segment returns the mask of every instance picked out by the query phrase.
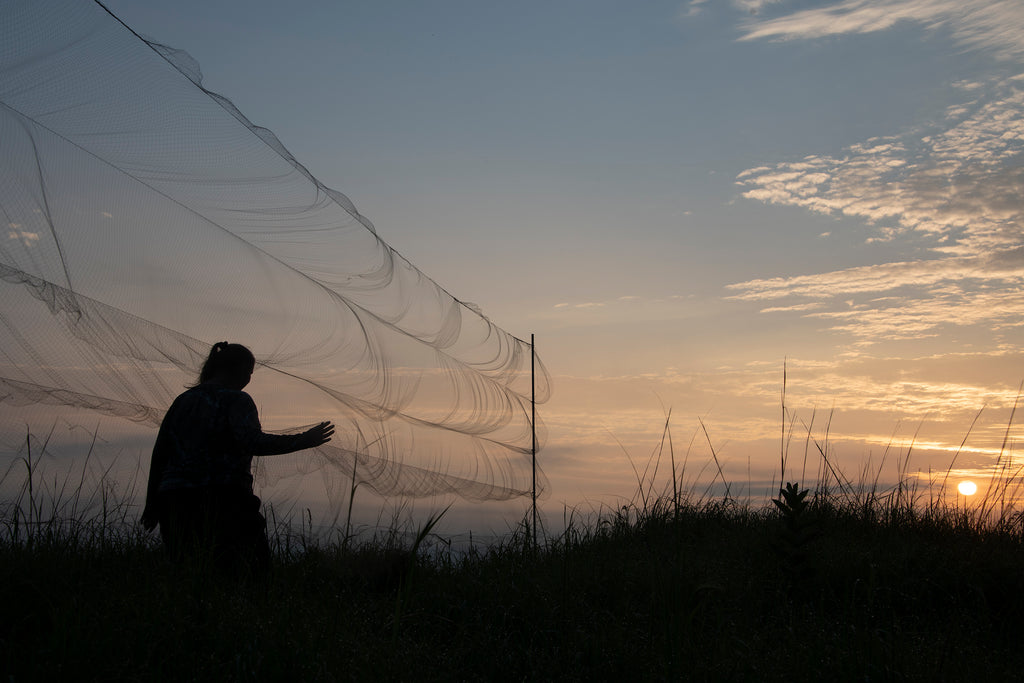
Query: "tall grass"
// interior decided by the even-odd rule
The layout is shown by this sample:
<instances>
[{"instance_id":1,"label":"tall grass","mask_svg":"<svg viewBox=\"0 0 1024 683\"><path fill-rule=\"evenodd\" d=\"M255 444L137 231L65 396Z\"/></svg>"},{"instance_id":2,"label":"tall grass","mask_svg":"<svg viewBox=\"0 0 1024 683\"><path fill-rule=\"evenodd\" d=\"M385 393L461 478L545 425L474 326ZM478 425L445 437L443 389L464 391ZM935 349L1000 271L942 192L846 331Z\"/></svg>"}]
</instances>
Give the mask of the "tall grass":
<instances>
[{"instance_id":1,"label":"tall grass","mask_svg":"<svg viewBox=\"0 0 1024 683\"><path fill-rule=\"evenodd\" d=\"M69 479L44 480L37 462L47 440L27 437L24 450L0 482L18 493L0 509L0 674L9 680L627 680L1009 680L1019 677L1024 661L1018 644L1024 628L1024 600L1017 586L1024 559L1021 519L1011 506L1021 475L1007 452L992 486L968 509L942 496L946 475L933 495L911 473L913 447L883 454L882 464L852 480L837 467L828 416L821 438L786 408L784 391L779 480L772 502L760 505L726 477L714 447L714 434L702 424L682 453L676 453L668 410L661 435L645 460L628 456L635 476L634 494L620 505L588 514L568 507L558 533L541 533L539 548L534 548L532 521L524 517L500 542L456 554L436 533L437 513L412 529L395 523L385 532L354 540L348 531L332 540L314 537L308 520L271 523L274 571L259 583L234 584L165 562L159 545L134 525L134 482L117 487L84 467ZM695 464L690 451L699 437L712 449L710 461ZM899 481L886 487L879 472L886 462L895 462ZM713 495L707 472L723 495Z\"/></svg>"},{"instance_id":2,"label":"tall grass","mask_svg":"<svg viewBox=\"0 0 1024 683\"><path fill-rule=\"evenodd\" d=\"M71 548L105 548L140 541L143 535L136 522L137 511L133 502L137 495L138 469L127 482L121 482L111 476L112 464L98 470L92 466L97 434L93 433L92 440L77 468L70 467L49 481L40 466L52 434L52 427L42 439L27 431L23 447L0 476L0 491L14 491L13 497L0 502L0 542L4 547L31 549L38 546L67 546ZM20 471L22 475L20 484L10 485Z\"/></svg>"}]
</instances>

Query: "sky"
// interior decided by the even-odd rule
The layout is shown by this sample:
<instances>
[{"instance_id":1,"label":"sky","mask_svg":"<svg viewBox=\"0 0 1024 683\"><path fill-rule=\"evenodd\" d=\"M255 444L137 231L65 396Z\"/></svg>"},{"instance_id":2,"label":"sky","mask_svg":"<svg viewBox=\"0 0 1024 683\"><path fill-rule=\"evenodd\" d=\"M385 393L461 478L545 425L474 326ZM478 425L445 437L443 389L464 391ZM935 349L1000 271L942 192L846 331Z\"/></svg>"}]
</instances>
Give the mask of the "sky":
<instances>
[{"instance_id":1,"label":"sky","mask_svg":"<svg viewBox=\"0 0 1024 683\"><path fill-rule=\"evenodd\" d=\"M1017 443L1010 416L1023 379L1024 245L1021 238L1024 132L1024 4L989 0L709 0L633 3L611 0L536 2L243 2L106 0L106 7L141 35L187 51L200 63L206 87L228 97L253 123L269 128L321 182L346 194L389 244L456 297L477 304L491 320L521 339L535 333L538 352L553 378L553 399L540 409L549 434L540 459L552 485L544 510L556 517L565 506L594 509L632 498L640 471L659 448L667 420L676 457L687 464L683 482L699 495L721 473L734 492L769 493L781 478L813 484L821 446L851 480L895 480L903 457L924 480L951 469L955 478L983 478Z\"/></svg>"}]
</instances>

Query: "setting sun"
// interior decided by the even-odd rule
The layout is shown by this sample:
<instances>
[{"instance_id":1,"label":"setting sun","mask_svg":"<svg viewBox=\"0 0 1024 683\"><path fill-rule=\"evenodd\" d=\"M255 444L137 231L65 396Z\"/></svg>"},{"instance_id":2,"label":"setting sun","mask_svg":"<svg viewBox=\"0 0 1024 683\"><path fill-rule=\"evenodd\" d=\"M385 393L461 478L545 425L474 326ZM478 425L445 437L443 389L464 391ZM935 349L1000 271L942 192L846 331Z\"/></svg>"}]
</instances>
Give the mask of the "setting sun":
<instances>
[{"instance_id":1,"label":"setting sun","mask_svg":"<svg viewBox=\"0 0 1024 683\"><path fill-rule=\"evenodd\" d=\"M963 481L958 484L957 488L960 494L965 496L969 496L975 494L977 490L977 486L974 482L970 481Z\"/></svg>"}]
</instances>

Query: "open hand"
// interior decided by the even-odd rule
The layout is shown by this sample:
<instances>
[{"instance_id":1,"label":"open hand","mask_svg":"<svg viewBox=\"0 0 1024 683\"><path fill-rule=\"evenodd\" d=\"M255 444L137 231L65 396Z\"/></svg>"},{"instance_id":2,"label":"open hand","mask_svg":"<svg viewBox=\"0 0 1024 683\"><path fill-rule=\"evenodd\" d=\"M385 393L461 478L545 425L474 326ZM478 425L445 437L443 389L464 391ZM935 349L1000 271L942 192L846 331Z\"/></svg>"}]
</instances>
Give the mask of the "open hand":
<instances>
[{"instance_id":1,"label":"open hand","mask_svg":"<svg viewBox=\"0 0 1024 683\"><path fill-rule=\"evenodd\" d=\"M324 421L313 427L302 434L304 441L303 448L314 448L330 441L334 433L335 427L330 421Z\"/></svg>"}]
</instances>

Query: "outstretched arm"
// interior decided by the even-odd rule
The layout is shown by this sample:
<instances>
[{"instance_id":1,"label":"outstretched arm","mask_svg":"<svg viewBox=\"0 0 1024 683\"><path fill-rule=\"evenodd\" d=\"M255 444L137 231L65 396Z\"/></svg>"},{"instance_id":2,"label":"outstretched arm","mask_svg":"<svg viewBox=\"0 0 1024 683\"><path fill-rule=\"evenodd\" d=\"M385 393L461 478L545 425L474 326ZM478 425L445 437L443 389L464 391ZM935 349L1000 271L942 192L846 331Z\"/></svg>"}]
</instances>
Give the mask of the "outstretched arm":
<instances>
[{"instance_id":1,"label":"outstretched arm","mask_svg":"<svg viewBox=\"0 0 1024 683\"><path fill-rule=\"evenodd\" d=\"M297 434L268 434L263 432L255 404L249 396L243 393L241 398L235 402L230 415L231 425L235 439L245 447L248 453L255 456L280 455L319 446L327 442L332 438L335 428L332 422L324 421L305 431Z\"/></svg>"},{"instance_id":2,"label":"outstretched arm","mask_svg":"<svg viewBox=\"0 0 1024 683\"><path fill-rule=\"evenodd\" d=\"M296 434L268 434L261 431L257 432L249 445L252 455L259 456L281 455L319 446L329 441L334 433L334 425L330 422L323 422L303 432Z\"/></svg>"}]
</instances>

